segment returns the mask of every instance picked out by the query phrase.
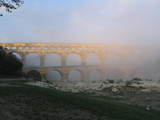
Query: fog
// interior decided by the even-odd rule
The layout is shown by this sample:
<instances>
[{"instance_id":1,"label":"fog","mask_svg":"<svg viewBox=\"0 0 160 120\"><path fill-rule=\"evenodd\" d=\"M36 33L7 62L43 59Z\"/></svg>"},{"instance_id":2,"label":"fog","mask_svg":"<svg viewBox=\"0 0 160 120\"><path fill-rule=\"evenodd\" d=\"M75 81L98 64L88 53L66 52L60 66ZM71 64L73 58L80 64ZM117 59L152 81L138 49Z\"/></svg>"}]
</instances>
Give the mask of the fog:
<instances>
[{"instance_id":1,"label":"fog","mask_svg":"<svg viewBox=\"0 0 160 120\"><path fill-rule=\"evenodd\" d=\"M110 44L107 49L108 49L106 60L107 71L106 72L106 79L114 79L116 80L121 79L125 80L132 79L136 77L144 79L147 79L160 80L160 54L158 54L160 48L155 45L156 46L150 46L152 45L147 46L139 45L130 45ZM45 60L44 67L53 66L51 67L57 66L61 66L61 60L59 55L57 54L50 54L45 57ZM40 60L38 55L36 54L29 54L26 58L24 67L39 67L40 65ZM77 54L69 54L66 58L66 64L67 66L74 65L81 65L80 58L81 57ZM86 59L86 65L98 65L100 64L98 56L95 54L88 54L87 58ZM75 70L76 71L71 71L69 74L69 80L74 81L81 81L82 79L81 73L79 71ZM57 80L61 80L61 74L56 71L50 71L47 76L48 76L48 79ZM100 75L99 71L95 71L93 70L90 74L90 75L89 79L94 81L100 79Z\"/></svg>"},{"instance_id":2,"label":"fog","mask_svg":"<svg viewBox=\"0 0 160 120\"><path fill-rule=\"evenodd\" d=\"M140 45L116 45L115 48L110 48L109 54L108 57L108 61L107 63L109 67L108 76L110 78L117 79L121 77L123 79L131 79L135 77L138 77L143 79L147 79L160 80L160 55L158 52L160 49L157 44L153 46L151 45L146 46Z\"/></svg>"}]
</instances>

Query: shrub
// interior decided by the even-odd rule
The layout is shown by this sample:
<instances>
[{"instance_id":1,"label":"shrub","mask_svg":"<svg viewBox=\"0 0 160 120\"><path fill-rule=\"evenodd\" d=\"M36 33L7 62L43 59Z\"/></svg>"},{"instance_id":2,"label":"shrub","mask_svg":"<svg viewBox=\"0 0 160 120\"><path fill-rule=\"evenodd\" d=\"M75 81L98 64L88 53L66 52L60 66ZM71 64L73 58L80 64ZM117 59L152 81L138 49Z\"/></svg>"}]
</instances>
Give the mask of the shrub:
<instances>
[{"instance_id":1,"label":"shrub","mask_svg":"<svg viewBox=\"0 0 160 120\"><path fill-rule=\"evenodd\" d=\"M20 59L17 58L16 55L15 55L11 52L9 52L6 48L0 47L0 74L2 75L6 75L10 76L19 75L21 74L23 65Z\"/></svg>"}]
</instances>

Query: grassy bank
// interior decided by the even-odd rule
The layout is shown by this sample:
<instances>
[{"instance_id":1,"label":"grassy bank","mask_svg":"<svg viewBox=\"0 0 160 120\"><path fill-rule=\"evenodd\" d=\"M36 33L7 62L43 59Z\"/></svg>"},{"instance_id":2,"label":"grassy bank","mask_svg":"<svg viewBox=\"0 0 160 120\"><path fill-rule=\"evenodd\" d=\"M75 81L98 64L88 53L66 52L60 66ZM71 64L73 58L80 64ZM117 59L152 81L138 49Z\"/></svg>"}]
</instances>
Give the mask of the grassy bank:
<instances>
[{"instance_id":1,"label":"grassy bank","mask_svg":"<svg viewBox=\"0 0 160 120\"><path fill-rule=\"evenodd\" d=\"M110 98L108 98L108 100L83 94L84 93L80 93L74 94L76 93L65 92L54 90L43 88L26 85L22 85L19 87L0 87L0 95L1 97L6 96L17 95L17 94L21 95L30 96L40 96L46 98L50 103L57 104L68 104L73 105L80 108L85 109L90 111L98 116L107 116L110 118L118 120L160 120L160 115L159 117L160 112L154 111L155 110L147 111L146 112L145 108L137 106L124 104L116 102L112 102L114 101Z\"/></svg>"}]
</instances>

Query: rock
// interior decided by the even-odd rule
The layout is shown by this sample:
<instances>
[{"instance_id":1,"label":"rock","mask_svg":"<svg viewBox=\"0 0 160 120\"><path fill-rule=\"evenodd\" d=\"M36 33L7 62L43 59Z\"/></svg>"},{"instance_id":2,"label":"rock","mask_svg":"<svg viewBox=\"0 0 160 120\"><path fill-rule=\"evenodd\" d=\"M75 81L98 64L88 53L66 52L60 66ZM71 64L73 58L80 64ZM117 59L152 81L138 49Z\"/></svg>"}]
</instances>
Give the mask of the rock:
<instances>
[{"instance_id":1,"label":"rock","mask_svg":"<svg viewBox=\"0 0 160 120\"><path fill-rule=\"evenodd\" d=\"M151 106L149 105L147 105L145 109L148 111L152 110L151 109Z\"/></svg>"},{"instance_id":2,"label":"rock","mask_svg":"<svg viewBox=\"0 0 160 120\"><path fill-rule=\"evenodd\" d=\"M81 92L94 92L103 90L103 89L111 87L112 89L110 90L114 93L118 93L119 91L118 87L117 89L115 85L114 88L112 84L112 86L109 84L105 84L102 80L101 82L89 83L89 84L82 82L73 83L71 82L66 83L62 82L57 82L49 83L37 81L38 82L31 82L27 84L38 86L41 87L49 88L53 88L59 90L65 91L76 92L74 93Z\"/></svg>"},{"instance_id":3,"label":"rock","mask_svg":"<svg viewBox=\"0 0 160 120\"><path fill-rule=\"evenodd\" d=\"M114 87L110 90L114 93L120 92L118 91L120 90Z\"/></svg>"}]
</instances>

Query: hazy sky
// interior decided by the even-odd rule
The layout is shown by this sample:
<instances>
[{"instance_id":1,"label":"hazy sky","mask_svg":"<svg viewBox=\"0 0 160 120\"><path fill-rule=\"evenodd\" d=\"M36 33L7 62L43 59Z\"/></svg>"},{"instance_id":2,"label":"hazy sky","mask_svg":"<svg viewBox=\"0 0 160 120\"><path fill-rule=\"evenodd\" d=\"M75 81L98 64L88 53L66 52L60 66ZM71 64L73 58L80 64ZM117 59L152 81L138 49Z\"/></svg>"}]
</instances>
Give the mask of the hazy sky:
<instances>
[{"instance_id":1,"label":"hazy sky","mask_svg":"<svg viewBox=\"0 0 160 120\"><path fill-rule=\"evenodd\" d=\"M94 42L117 43L124 43L131 44L129 43L142 44L160 44L160 33L159 35L160 27L160 0L25 0L25 4L19 9L10 14L6 12L3 17L0 17L0 40L3 42L79 42L85 43L88 42Z\"/></svg>"},{"instance_id":2,"label":"hazy sky","mask_svg":"<svg viewBox=\"0 0 160 120\"><path fill-rule=\"evenodd\" d=\"M4 13L4 17L0 17L0 42L51 42L55 43L59 42L74 43L94 43L101 42L109 44L113 43L110 47L109 46L110 50L107 57L107 62L108 66L112 68L107 74L113 78L122 78L122 76L127 75L131 77L140 77L156 79L160 79L160 53L159 55L160 47L159 49L160 41L160 0L25 0L24 5L19 9L10 14L11 13ZM128 46L123 46L125 43ZM119 46L120 43L122 46Z\"/></svg>"}]
</instances>

